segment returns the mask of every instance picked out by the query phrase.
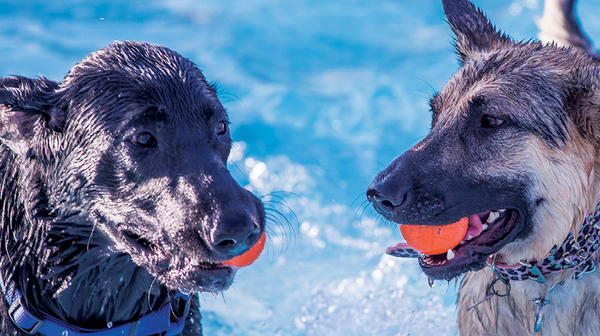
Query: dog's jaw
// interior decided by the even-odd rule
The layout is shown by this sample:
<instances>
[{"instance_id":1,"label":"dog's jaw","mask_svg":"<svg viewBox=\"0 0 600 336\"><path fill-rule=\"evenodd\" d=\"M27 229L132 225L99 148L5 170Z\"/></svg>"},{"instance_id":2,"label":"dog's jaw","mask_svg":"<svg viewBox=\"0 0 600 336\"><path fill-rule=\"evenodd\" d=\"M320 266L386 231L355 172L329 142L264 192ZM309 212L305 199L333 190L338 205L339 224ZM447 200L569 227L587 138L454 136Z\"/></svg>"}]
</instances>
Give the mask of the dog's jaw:
<instances>
[{"instance_id":1,"label":"dog's jaw","mask_svg":"<svg viewBox=\"0 0 600 336\"><path fill-rule=\"evenodd\" d=\"M465 240L445 254L430 256L422 255L419 259L419 263L424 273L432 279L439 279L450 280L460 275L469 271L479 270L484 267L489 255L498 251L513 240L518 233L520 229L518 212L513 210L505 210L504 215L496 220L484 223L484 228L475 237L469 237L470 234L468 230ZM471 221L476 221L475 217L481 216L477 214L469 216Z\"/></svg>"},{"instance_id":2,"label":"dog's jaw","mask_svg":"<svg viewBox=\"0 0 600 336\"><path fill-rule=\"evenodd\" d=\"M188 256L182 251L175 249L166 249L159 244L152 242L133 233L129 230L122 230L122 235L127 251L131 256L133 262L140 266L146 267L151 274L162 284L170 290L182 289L189 292L220 292L228 289L233 282L237 268L223 264L218 261L212 261L205 256Z\"/></svg>"},{"instance_id":3,"label":"dog's jaw","mask_svg":"<svg viewBox=\"0 0 600 336\"><path fill-rule=\"evenodd\" d=\"M501 209L497 211L488 211L468 216L469 226L461 242L456 246L441 254L433 255L420 254L419 263L424 273L432 279L439 279L450 280L466 272L478 270L484 267L489 256L511 243L522 230L521 221L518 210ZM388 248L387 253L391 255L402 256L403 252L410 248L408 244L402 243Z\"/></svg>"},{"instance_id":4,"label":"dog's jaw","mask_svg":"<svg viewBox=\"0 0 600 336\"><path fill-rule=\"evenodd\" d=\"M172 288L185 289L189 291L195 292L199 291L216 293L221 292L229 288L233 282L237 268L219 263L202 263L195 266L190 260L184 260L182 266L164 271L159 271L157 279L168 287Z\"/></svg>"}]
</instances>

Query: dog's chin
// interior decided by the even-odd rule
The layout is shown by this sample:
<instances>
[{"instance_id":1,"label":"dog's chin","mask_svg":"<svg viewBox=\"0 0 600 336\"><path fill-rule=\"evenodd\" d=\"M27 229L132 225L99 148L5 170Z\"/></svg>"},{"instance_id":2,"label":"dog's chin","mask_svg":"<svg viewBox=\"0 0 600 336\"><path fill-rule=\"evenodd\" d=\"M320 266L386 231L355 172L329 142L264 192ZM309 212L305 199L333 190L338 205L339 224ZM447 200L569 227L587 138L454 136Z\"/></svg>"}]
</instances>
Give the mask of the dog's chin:
<instances>
[{"instance_id":1,"label":"dog's chin","mask_svg":"<svg viewBox=\"0 0 600 336\"><path fill-rule=\"evenodd\" d=\"M461 243L446 253L435 255L419 255L419 263L423 271L429 278L441 280L451 280L467 272L482 269L490 256L512 242L522 229L522 221L518 211L513 209L501 209L503 210L490 211L469 215L469 228ZM498 217L493 220L488 220L491 214ZM397 245L387 249L392 251Z\"/></svg>"},{"instance_id":2,"label":"dog's chin","mask_svg":"<svg viewBox=\"0 0 600 336\"><path fill-rule=\"evenodd\" d=\"M200 258L179 254L174 254L167 251L180 250L175 248L171 249L167 249L151 242L128 230L124 230L122 233L132 259L137 265L145 267L151 274L155 276L159 283L171 290L181 289L190 292L219 292L227 290L233 282L237 268L218 262L208 261L204 261Z\"/></svg>"},{"instance_id":3,"label":"dog's chin","mask_svg":"<svg viewBox=\"0 0 600 336\"><path fill-rule=\"evenodd\" d=\"M159 270L158 281L170 289L182 289L191 292L221 292L227 290L233 282L237 268L219 263L213 263L203 262L196 265L189 262L186 266L178 268L174 268L162 271Z\"/></svg>"}]
</instances>

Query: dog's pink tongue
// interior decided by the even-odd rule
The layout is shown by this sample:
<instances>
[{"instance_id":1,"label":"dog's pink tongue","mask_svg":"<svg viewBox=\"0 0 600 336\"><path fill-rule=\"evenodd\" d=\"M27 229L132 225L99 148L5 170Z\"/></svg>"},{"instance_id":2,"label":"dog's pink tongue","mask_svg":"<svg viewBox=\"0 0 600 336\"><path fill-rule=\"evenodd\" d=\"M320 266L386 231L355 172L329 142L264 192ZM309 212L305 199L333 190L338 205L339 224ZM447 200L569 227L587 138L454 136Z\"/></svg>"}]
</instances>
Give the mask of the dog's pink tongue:
<instances>
[{"instance_id":1,"label":"dog's pink tongue","mask_svg":"<svg viewBox=\"0 0 600 336\"><path fill-rule=\"evenodd\" d=\"M398 257L402 257L409 258L416 257L420 254L416 250L407 243L399 243L386 248L386 254ZM463 241L467 240L473 237L480 235L483 230L483 224L479 214L476 214L468 216L468 227L463 239Z\"/></svg>"},{"instance_id":2,"label":"dog's pink tongue","mask_svg":"<svg viewBox=\"0 0 600 336\"><path fill-rule=\"evenodd\" d=\"M478 214L473 214L475 215L470 215L468 218L468 227L467 231L465 235L465 239L469 239L469 236L476 237L480 235L483 230L483 225L481 219Z\"/></svg>"}]
</instances>

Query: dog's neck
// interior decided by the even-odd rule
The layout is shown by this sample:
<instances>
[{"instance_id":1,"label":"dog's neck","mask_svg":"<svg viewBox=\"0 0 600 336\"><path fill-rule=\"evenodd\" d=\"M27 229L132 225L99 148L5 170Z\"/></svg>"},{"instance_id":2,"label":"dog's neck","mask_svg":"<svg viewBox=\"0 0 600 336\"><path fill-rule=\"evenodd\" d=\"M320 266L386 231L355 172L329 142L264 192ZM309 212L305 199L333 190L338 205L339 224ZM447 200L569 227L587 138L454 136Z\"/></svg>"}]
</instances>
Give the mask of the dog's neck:
<instances>
[{"instance_id":1,"label":"dog's neck","mask_svg":"<svg viewBox=\"0 0 600 336\"><path fill-rule=\"evenodd\" d=\"M503 281L517 281L532 280L542 283L546 283L545 276L552 273L562 272L568 270L575 270L573 275L575 279L579 279L586 274L595 271L596 266L592 258L595 253L600 249L600 201L593 211L586 216L584 221L577 234L571 232L560 246L554 246L544 260L535 260L523 261L518 265L514 266L497 264L495 259L487 263Z\"/></svg>"},{"instance_id":2,"label":"dog's neck","mask_svg":"<svg viewBox=\"0 0 600 336\"><path fill-rule=\"evenodd\" d=\"M14 316L16 309L21 309L18 316L42 316L47 320L39 325L52 331L50 324L57 320L57 329L74 330L87 329L104 336L124 330L128 333L139 326L145 329L159 330L153 334L169 331L181 331L190 301L174 291L169 291L163 286L159 285L145 267L136 265L127 253L116 253L113 246L100 240L105 238L98 232L92 236L88 231L89 225L77 225L77 218L71 218L68 223L54 222L45 239L45 246L57 247L62 240L71 247L69 249L41 247L43 258L33 252L21 263L15 267L2 279L4 286L3 294L8 305L4 307L13 321L19 328L23 327ZM5 289L13 288L19 291L17 300L12 299L14 292ZM61 335L52 333L42 335Z\"/></svg>"},{"instance_id":3,"label":"dog's neck","mask_svg":"<svg viewBox=\"0 0 600 336\"><path fill-rule=\"evenodd\" d=\"M92 293L83 289L80 294L81 283L74 283L54 298L45 298L45 305L41 307L34 306L31 300L27 301L15 281L5 281L0 275L0 286L6 303L10 307L4 317L9 317L15 325L27 334L37 334L49 336L65 335L72 333L77 335L82 333L100 336L166 334L170 335L181 334L185 325L185 321L189 314L190 307L189 294L179 291L173 296L168 296L167 301L145 313L140 313L139 303L125 291L130 289L134 294L137 289L125 285L129 281L123 280L130 275L124 273L119 280L121 286L111 294L106 285L105 276L93 280ZM58 318L56 312L61 311L68 315L69 311L73 312L73 307L79 309L80 317L76 317L74 323L68 318ZM150 299L156 295L148 293L148 305L153 306L151 302L160 302L160 300ZM50 314L48 310L53 304L62 306L63 310L55 309ZM105 286L101 290L97 290L103 282ZM133 274L132 279L138 278L137 274ZM93 316L94 320L89 320L89 315ZM103 318L112 314L113 318ZM90 299L102 302L90 302ZM25 291L32 291L28 287ZM121 318L125 316L133 317Z\"/></svg>"},{"instance_id":4,"label":"dog's neck","mask_svg":"<svg viewBox=\"0 0 600 336\"><path fill-rule=\"evenodd\" d=\"M96 226L89 223L90 217L83 210L59 211L50 212L48 197L43 192L47 188L41 188L40 177L35 173L24 175L23 171L40 172L39 167L26 170L21 167L36 165L36 160L17 157L6 152L3 144L0 149L5 152L0 155L0 181L4 185L0 206L3 210L0 223L3 257L0 261L0 272L5 283L12 283L22 292L24 306L31 307L67 322L91 328L105 328L109 322L116 324L132 321L164 305L173 294L155 282L154 277L144 268L135 264L127 254L116 252L113 241L96 230ZM21 236L15 236L13 232L21 232Z\"/></svg>"},{"instance_id":5,"label":"dog's neck","mask_svg":"<svg viewBox=\"0 0 600 336\"><path fill-rule=\"evenodd\" d=\"M467 312L469 307L486 296L491 283L497 278L490 268L486 268L480 271L467 273L461 282L458 297L458 318L459 324L465 336L484 335L562 335L566 334L581 335L592 335L597 333L584 330L598 330L600 323L599 314L595 308L599 303L600 292L596 283L600 280L600 276L598 272L584 276L581 280L577 281L572 278L573 271L549 274L546 278L547 282L543 284L532 281L521 281L511 282L510 294L505 297L493 296ZM505 294L507 287L498 281L495 288L501 294ZM534 332L536 321L541 322L541 333ZM567 328L561 327L563 322L573 318ZM539 311L536 299L540 299ZM542 312L540 321L538 312Z\"/></svg>"},{"instance_id":6,"label":"dog's neck","mask_svg":"<svg viewBox=\"0 0 600 336\"><path fill-rule=\"evenodd\" d=\"M20 268L16 274L20 275L12 280L24 295L25 304L33 309L44 312L72 324L92 329L104 328L111 323L115 325L137 320L140 317L152 311L156 311L169 300L170 294L162 287L153 283L153 277L143 268L133 264L127 255L122 254L111 257L86 269L84 262L79 272L75 272L70 276L47 279L36 274L35 270Z\"/></svg>"},{"instance_id":7,"label":"dog's neck","mask_svg":"<svg viewBox=\"0 0 600 336\"><path fill-rule=\"evenodd\" d=\"M509 295L512 289L518 291L523 295L530 298L536 304L532 332L536 333L541 329L544 319L544 308L551 302L545 298L555 290L560 293L564 287L581 280L587 275L595 272L598 261L598 250L600 250L600 201L595 208L587 214L583 223L576 234L570 233L561 246L554 246L543 260L521 261L517 267L498 263L495 255L488 260L488 265L493 272L493 278L487 287L483 298L466 307L467 312L495 296L500 300ZM498 282L504 285L504 289L498 289L496 285Z\"/></svg>"}]
</instances>

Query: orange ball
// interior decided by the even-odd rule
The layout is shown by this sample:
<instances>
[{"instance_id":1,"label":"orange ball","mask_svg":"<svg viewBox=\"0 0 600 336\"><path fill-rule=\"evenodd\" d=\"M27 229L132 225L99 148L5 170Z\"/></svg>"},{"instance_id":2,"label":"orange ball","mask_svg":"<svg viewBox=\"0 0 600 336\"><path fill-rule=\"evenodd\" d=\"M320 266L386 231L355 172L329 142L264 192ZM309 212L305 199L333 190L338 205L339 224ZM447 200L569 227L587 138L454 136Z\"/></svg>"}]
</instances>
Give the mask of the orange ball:
<instances>
[{"instance_id":1,"label":"orange ball","mask_svg":"<svg viewBox=\"0 0 600 336\"><path fill-rule=\"evenodd\" d=\"M241 255L235 257L227 261L220 262L223 264L239 267L243 267L251 265L260 255L265 247L266 236L264 231L260 238L248 251Z\"/></svg>"},{"instance_id":2,"label":"orange ball","mask_svg":"<svg viewBox=\"0 0 600 336\"><path fill-rule=\"evenodd\" d=\"M400 225L400 230L408 245L417 251L424 254L431 255L442 254L455 247L463 240L468 228L468 216L459 221L451 224L443 225Z\"/></svg>"}]
</instances>

